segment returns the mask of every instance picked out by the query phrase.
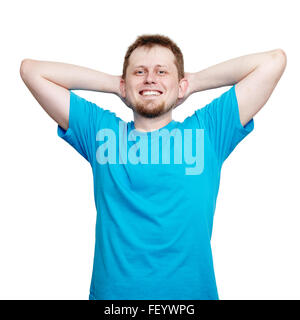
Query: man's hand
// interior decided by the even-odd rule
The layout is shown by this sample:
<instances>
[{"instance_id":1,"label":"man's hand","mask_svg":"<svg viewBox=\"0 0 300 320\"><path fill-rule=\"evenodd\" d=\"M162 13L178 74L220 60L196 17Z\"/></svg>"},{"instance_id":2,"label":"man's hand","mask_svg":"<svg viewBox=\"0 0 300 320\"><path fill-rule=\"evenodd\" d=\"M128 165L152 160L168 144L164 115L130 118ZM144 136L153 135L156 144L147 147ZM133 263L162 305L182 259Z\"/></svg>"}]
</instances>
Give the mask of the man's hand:
<instances>
[{"instance_id":1,"label":"man's hand","mask_svg":"<svg viewBox=\"0 0 300 320\"><path fill-rule=\"evenodd\" d=\"M128 106L128 104L125 98L123 97L121 93L120 84L122 77L123 76L117 76L118 87L117 85L116 87L116 91L114 92L122 101L122 102Z\"/></svg>"},{"instance_id":2,"label":"man's hand","mask_svg":"<svg viewBox=\"0 0 300 320\"><path fill-rule=\"evenodd\" d=\"M193 92L193 78L194 74L193 73L189 73L185 72L184 77L188 82L188 87L185 93L185 94L182 98L178 98L177 101L176 105L175 105L174 109L176 108L186 100Z\"/></svg>"}]
</instances>

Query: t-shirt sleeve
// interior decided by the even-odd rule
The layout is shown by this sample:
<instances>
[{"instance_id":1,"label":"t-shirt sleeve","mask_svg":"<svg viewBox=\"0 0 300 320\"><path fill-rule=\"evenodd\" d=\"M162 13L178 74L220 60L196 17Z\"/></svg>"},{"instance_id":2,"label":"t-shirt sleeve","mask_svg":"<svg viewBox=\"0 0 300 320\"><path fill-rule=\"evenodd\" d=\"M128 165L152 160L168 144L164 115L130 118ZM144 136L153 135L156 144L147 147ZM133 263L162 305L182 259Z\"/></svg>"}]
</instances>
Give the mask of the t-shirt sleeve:
<instances>
[{"instance_id":1,"label":"t-shirt sleeve","mask_svg":"<svg viewBox=\"0 0 300 320\"><path fill-rule=\"evenodd\" d=\"M240 142L254 129L254 122L253 117L244 127L241 123L239 113L237 97L236 98L235 84L231 88L203 108L195 111L199 121L203 126L208 135L213 146L220 164L222 164L238 144Z\"/></svg>"},{"instance_id":2,"label":"t-shirt sleeve","mask_svg":"<svg viewBox=\"0 0 300 320\"><path fill-rule=\"evenodd\" d=\"M104 109L93 103L79 96L70 90L69 89L70 95L69 124L67 131L58 125L57 130L57 135L67 142L85 158L90 164L95 159L96 147L96 133L101 127L108 115L113 114L109 111Z\"/></svg>"}]
</instances>

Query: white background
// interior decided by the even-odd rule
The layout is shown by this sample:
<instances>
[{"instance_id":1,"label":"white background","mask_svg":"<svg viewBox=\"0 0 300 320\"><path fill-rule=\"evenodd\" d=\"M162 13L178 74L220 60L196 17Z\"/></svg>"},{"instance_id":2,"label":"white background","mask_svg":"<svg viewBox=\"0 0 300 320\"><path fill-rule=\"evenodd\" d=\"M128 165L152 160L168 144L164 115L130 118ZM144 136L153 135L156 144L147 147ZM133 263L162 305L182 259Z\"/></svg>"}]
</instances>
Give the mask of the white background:
<instances>
[{"instance_id":1,"label":"white background","mask_svg":"<svg viewBox=\"0 0 300 320\"><path fill-rule=\"evenodd\" d=\"M88 299L93 260L96 212L94 203L92 173L89 163L64 141L57 136L57 125L45 112L31 94L21 79L19 72L21 61L26 58L65 62L84 66L115 75L121 75L124 56L128 47L139 35L159 33L168 36L178 44L184 54L186 72L196 72L215 64L238 56L280 48L286 52L288 61L285 72L265 107L254 117L255 130L242 141L224 163L215 217L212 243L216 276L220 299L299 299L300 273L299 245L300 241L299 146L299 42L298 1L178 1L174 0L130 1L26 1L2 2L0 9L1 45L0 75L1 93L1 163L0 240L0 299ZM75 91L80 95L117 114L126 121L132 120L132 112L115 95L88 91ZM174 111L173 118L180 121L224 92L228 86L194 94Z\"/></svg>"}]
</instances>

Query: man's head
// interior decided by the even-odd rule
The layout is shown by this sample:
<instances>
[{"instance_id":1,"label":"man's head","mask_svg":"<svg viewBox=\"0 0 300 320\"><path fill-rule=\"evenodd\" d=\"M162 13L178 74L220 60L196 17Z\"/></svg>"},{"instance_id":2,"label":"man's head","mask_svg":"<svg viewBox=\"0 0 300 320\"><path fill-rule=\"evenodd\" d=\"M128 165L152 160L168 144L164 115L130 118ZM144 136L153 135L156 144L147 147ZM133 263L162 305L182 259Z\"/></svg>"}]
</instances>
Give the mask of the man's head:
<instances>
[{"instance_id":1,"label":"man's head","mask_svg":"<svg viewBox=\"0 0 300 320\"><path fill-rule=\"evenodd\" d=\"M144 117L151 118L157 117L171 111L176 104L178 98L182 98L187 88L188 84L184 76L184 67L183 56L178 46L171 40L167 37L160 35L143 35L138 37L134 43L129 47L125 56L123 67L123 72L120 85L121 93L128 107L132 108L133 111Z\"/></svg>"}]
</instances>

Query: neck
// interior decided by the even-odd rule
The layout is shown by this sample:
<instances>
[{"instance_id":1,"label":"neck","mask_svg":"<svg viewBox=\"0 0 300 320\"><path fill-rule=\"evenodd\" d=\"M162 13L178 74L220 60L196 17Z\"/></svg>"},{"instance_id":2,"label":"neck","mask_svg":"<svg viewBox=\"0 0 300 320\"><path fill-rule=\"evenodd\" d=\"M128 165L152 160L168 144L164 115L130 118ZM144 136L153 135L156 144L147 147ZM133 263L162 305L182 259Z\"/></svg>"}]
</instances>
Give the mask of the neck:
<instances>
[{"instance_id":1,"label":"neck","mask_svg":"<svg viewBox=\"0 0 300 320\"><path fill-rule=\"evenodd\" d=\"M140 115L135 112L134 113L134 126L136 130L146 132L154 131L159 129L165 126L172 121L172 113L168 112L158 117L152 118L147 118Z\"/></svg>"}]
</instances>

